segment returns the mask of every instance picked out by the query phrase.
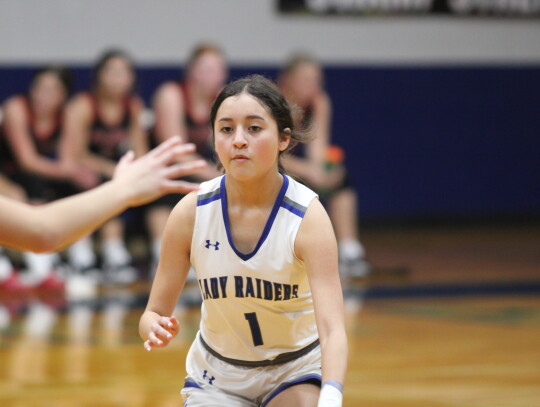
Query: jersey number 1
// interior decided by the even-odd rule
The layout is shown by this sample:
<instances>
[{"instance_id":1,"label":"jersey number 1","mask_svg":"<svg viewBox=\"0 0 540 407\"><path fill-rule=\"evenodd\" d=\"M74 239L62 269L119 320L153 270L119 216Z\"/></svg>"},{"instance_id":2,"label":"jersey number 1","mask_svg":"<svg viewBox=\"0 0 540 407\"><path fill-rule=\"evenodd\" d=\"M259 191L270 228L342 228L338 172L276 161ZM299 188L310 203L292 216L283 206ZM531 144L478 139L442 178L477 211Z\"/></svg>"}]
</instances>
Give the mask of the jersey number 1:
<instances>
[{"instance_id":1,"label":"jersey number 1","mask_svg":"<svg viewBox=\"0 0 540 407\"><path fill-rule=\"evenodd\" d=\"M251 332L254 345L254 346L258 346L263 345L263 341L261 332L256 313L252 312L253 313L245 313L245 318L248 322L250 327Z\"/></svg>"}]
</instances>

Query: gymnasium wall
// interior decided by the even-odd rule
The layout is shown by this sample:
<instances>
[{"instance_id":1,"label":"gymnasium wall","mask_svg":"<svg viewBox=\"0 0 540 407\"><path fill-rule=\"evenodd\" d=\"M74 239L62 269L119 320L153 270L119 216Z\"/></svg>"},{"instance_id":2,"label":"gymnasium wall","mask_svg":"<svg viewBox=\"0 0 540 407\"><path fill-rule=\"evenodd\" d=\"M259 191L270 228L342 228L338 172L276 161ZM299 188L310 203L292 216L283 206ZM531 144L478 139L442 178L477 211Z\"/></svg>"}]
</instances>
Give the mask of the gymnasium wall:
<instances>
[{"instance_id":1,"label":"gymnasium wall","mask_svg":"<svg viewBox=\"0 0 540 407\"><path fill-rule=\"evenodd\" d=\"M382 18L282 16L275 11L274 2L261 0L145 1L5 0L0 3L0 100L25 88L36 64L64 61L75 69L77 90L87 87L91 63L105 47L112 45L124 47L134 55L139 66L140 90L146 101L161 81L177 78L191 46L202 40L216 41L222 45L231 61L231 78L254 72L274 76L279 66L292 51L308 50L325 64L328 89L334 103L333 135L336 142L346 147L348 168L359 191L361 216L366 220L448 217L521 217L540 214L540 112L537 104L540 91L540 24L535 19L430 17Z\"/></svg>"}]
</instances>

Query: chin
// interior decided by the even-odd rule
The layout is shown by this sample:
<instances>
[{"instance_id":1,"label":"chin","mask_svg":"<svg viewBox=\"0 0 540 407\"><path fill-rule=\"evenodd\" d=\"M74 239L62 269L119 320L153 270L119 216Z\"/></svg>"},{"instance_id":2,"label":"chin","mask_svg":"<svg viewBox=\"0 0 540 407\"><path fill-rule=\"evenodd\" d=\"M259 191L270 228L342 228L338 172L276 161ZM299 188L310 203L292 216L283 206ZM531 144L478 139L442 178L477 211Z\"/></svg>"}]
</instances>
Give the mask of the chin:
<instances>
[{"instance_id":1,"label":"chin","mask_svg":"<svg viewBox=\"0 0 540 407\"><path fill-rule=\"evenodd\" d=\"M235 168L233 169L229 168L226 172L226 174L239 181L248 181L253 179L257 177L256 176L253 171L241 168Z\"/></svg>"}]
</instances>

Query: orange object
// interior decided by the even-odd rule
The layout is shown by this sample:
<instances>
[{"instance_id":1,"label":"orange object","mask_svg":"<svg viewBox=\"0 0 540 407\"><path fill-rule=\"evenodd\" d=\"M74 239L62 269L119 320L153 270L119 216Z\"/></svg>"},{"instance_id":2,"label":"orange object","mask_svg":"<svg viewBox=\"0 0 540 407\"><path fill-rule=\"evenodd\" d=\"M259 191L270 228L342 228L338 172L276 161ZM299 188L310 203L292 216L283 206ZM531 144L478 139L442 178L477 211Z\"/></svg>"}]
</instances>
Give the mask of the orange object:
<instances>
[{"instance_id":1,"label":"orange object","mask_svg":"<svg viewBox=\"0 0 540 407\"><path fill-rule=\"evenodd\" d=\"M342 148L336 145L330 145L327 149L326 154L326 158L327 162L334 164L339 164L343 162L345 157L345 154Z\"/></svg>"}]
</instances>

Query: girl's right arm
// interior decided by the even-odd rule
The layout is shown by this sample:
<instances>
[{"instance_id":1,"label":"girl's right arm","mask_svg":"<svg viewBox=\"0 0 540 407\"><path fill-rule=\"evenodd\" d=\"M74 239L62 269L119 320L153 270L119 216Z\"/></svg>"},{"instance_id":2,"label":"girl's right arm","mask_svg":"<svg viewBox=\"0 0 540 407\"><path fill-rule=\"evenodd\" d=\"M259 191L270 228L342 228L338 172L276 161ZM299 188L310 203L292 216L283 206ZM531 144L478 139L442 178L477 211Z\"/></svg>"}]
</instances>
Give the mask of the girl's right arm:
<instances>
[{"instance_id":1,"label":"girl's right arm","mask_svg":"<svg viewBox=\"0 0 540 407\"><path fill-rule=\"evenodd\" d=\"M139 333L144 342L145 349L149 351L153 348L165 347L178 332L178 322L172 315L179 296L184 286L190 266L190 250L194 224L197 195L195 191L183 198L173 210L168 220L163 236L163 240L158 267L151 291L147 307L140 320L139 327Z\"/></svg>"}]
</instances>

